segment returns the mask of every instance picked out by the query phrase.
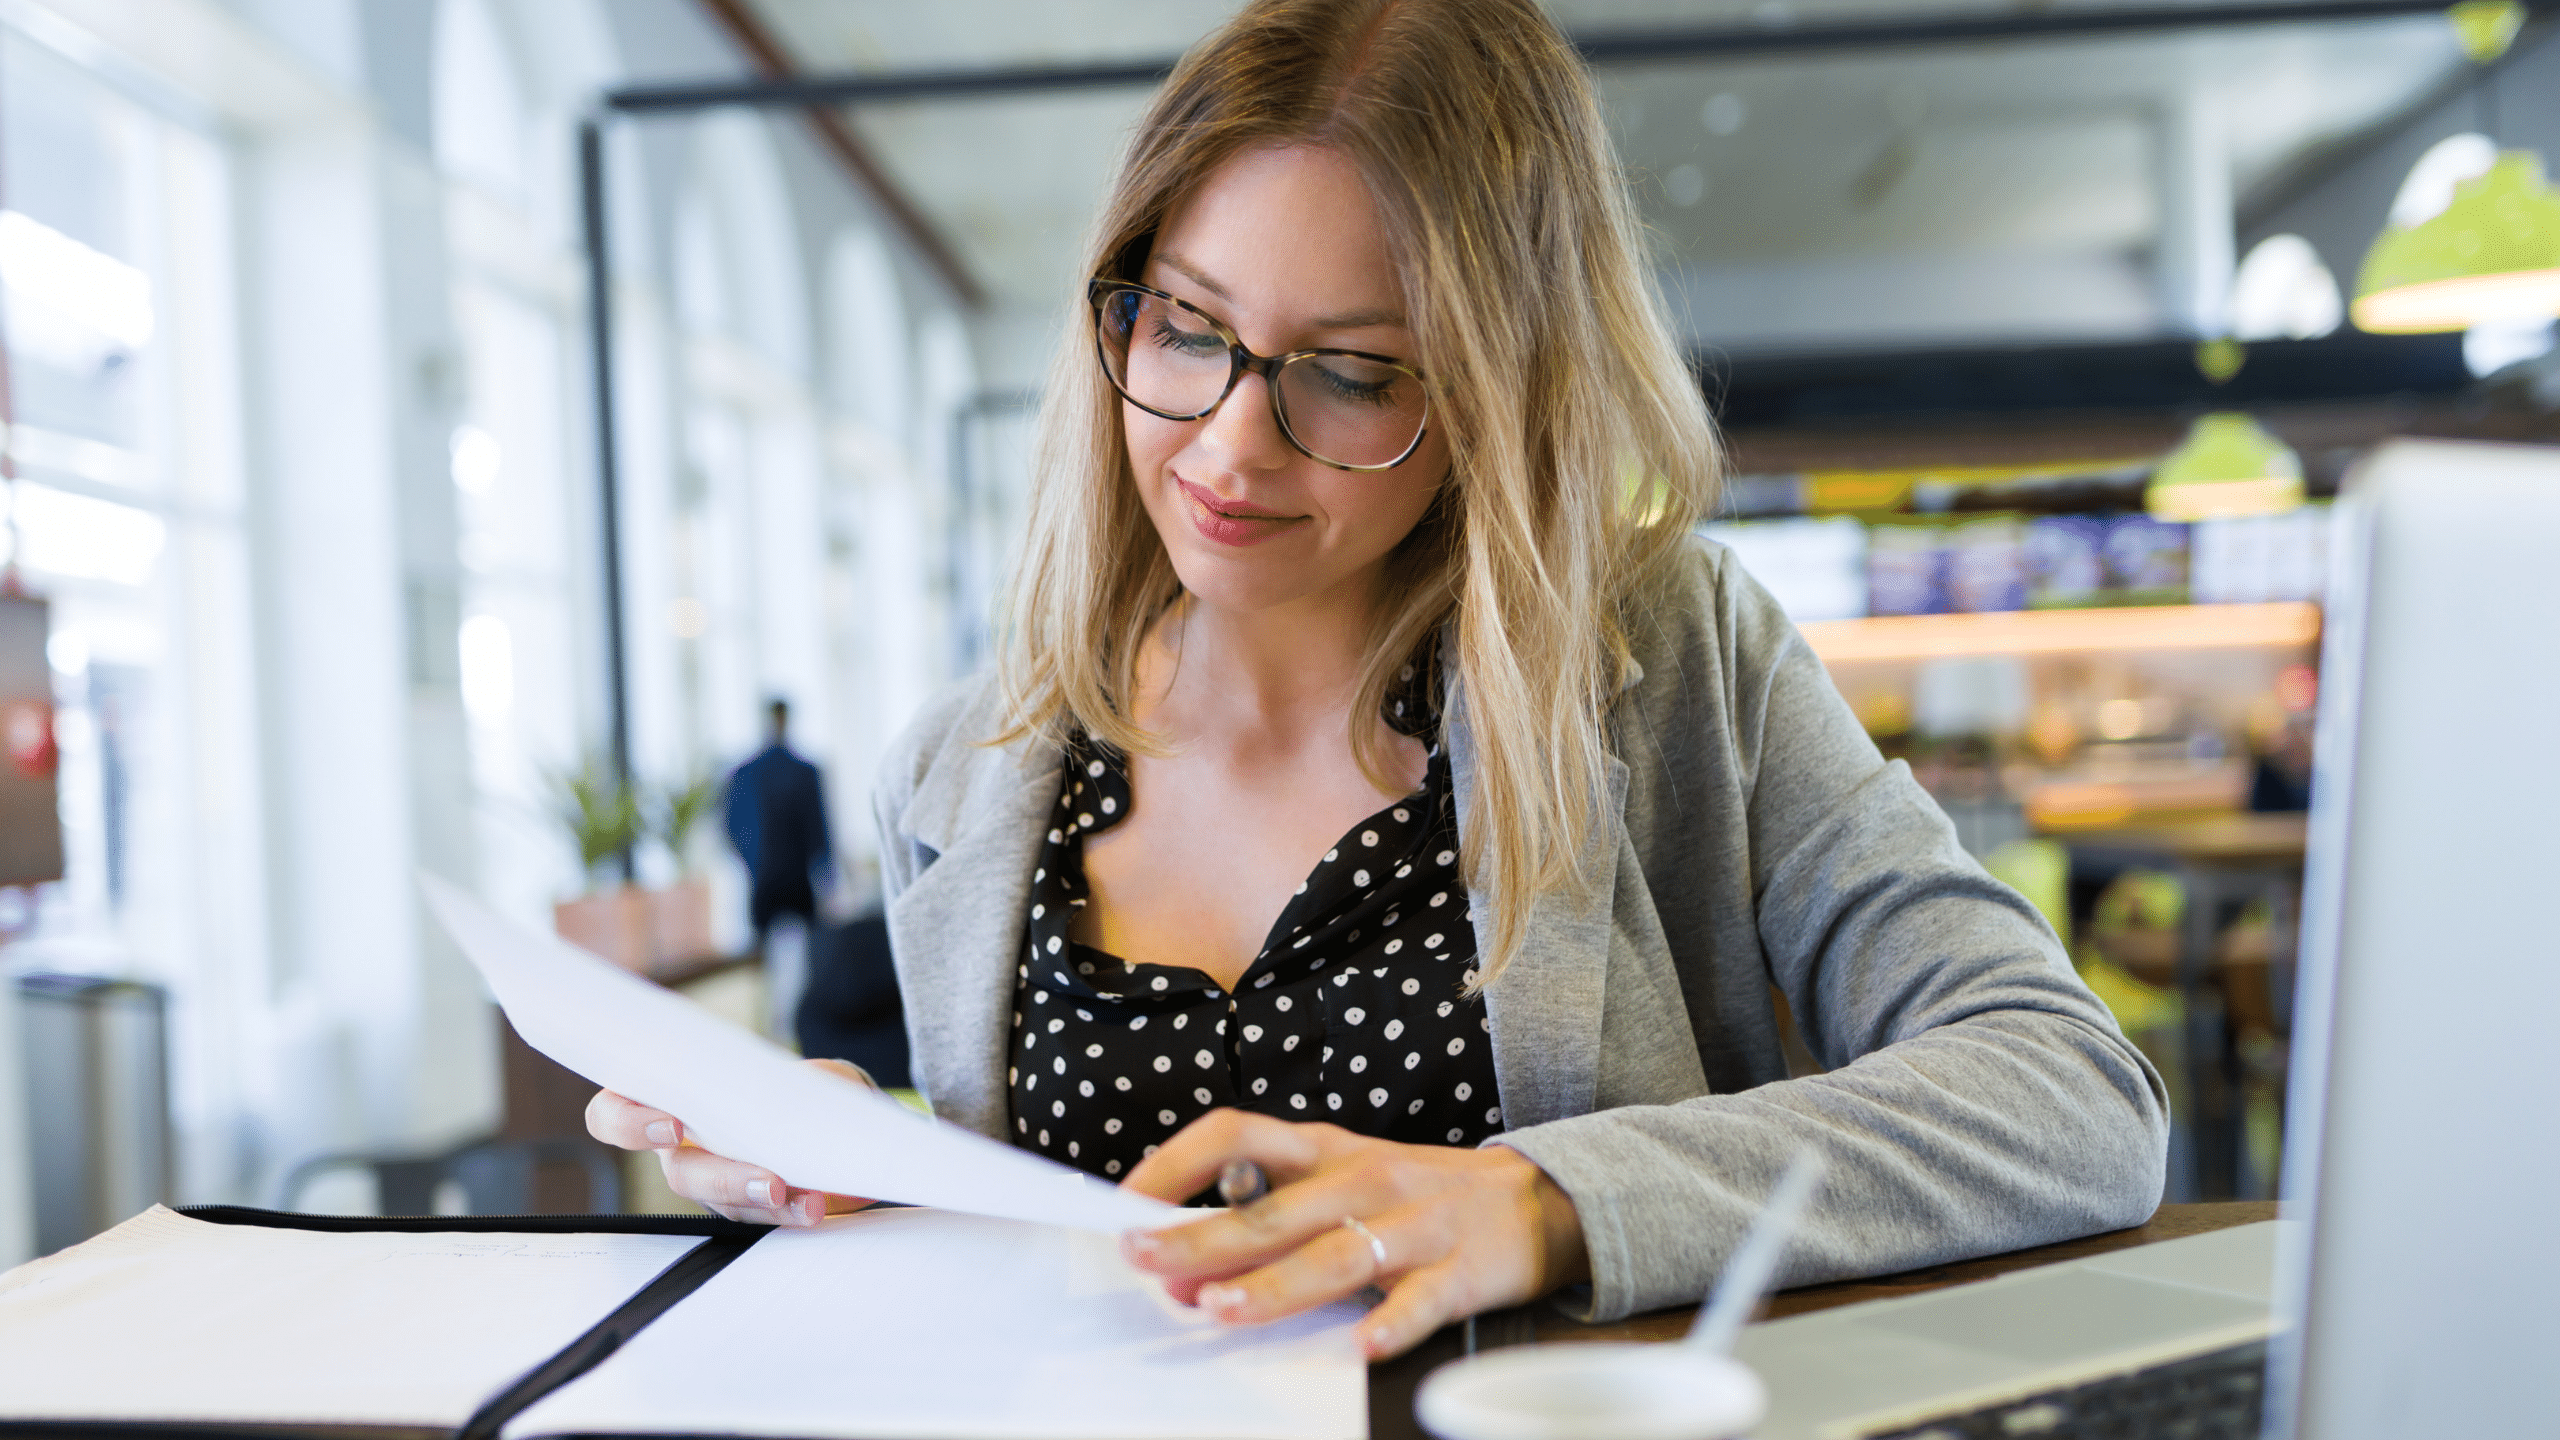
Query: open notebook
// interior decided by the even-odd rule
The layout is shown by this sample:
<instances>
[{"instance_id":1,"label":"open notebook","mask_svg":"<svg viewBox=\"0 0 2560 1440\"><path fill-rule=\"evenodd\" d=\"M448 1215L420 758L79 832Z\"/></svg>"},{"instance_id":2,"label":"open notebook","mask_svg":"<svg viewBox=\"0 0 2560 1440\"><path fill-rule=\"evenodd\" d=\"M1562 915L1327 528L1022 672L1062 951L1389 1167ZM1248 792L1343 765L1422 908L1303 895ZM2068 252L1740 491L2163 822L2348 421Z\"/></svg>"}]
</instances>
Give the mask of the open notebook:
<instances>
[{"instance_id":1,"label":"open notebook","mask_svg":"<svg viewBox=\"0 0 2560 1440\"><path fill-rule=\"evenodd\" d=\"M717 1434L857 1440L1099 1440L1366 1440L1366 1369L1349 1334L1356 1311L1344 1305L1269 1327L1231 1331L1177 1306L1119 1258L1112 1238L1091 1231L925 1209L885 1209L836 1218L811 1231L776 1231L672 1216L374 1220L217 1209L187 1214L156 1208L86 1243L0 1276L0 1435L84 1422L430 1427L469 1440L566 1435Z\"/></svg>"}]
</instances>

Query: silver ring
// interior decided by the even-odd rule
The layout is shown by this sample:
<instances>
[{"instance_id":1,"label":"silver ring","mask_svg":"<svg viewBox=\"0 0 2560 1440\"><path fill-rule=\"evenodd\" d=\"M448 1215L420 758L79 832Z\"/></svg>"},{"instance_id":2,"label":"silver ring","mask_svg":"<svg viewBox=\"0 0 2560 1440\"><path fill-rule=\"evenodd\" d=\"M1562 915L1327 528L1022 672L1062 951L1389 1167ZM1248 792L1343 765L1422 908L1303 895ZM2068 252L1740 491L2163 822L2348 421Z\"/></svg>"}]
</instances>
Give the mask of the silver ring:
<instances>
[{"instance_id":1,"label":"silver ring","mask_svg":"<svg viewBox=\"0 0 2560 1440\"><path fill-rule=\"evenodd\" d=\"M1344 1228L1353 1232L1365 1241L1373 1258L1373 1276L1384 1272L1388 1264L1388 1256L1386 1244L1357 1217L1346 1215L1341 1222Z\"/></svg>"}]
</instances>

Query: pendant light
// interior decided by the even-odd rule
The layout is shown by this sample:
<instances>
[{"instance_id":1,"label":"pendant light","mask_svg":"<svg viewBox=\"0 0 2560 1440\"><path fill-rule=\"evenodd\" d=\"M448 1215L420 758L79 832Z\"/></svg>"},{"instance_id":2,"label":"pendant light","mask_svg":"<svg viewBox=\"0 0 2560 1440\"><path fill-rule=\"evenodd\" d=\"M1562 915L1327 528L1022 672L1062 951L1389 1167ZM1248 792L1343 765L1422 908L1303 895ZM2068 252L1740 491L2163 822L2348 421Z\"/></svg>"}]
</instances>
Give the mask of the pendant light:
<instances>
[{"instance_id":1,"label":"pendant light","mask_svg":"<svg viewBox=\"0 0 2560 1440\"><path fill-rule=\"evenodd\" d=\"M2500 151L2485 173L2456 185L2452 201L2443 211L2414 225L2388 224L2365 257L2350 315L2367 332L2404 334L2458 331L2478 325L2560 316L2560 194L2547 181L2540 155L2528 150ZM2524 18L2524 7L2513 0L2467 0L2447 13L2465 53L2485 70L2505 54ZM2494 92L2483 88L2483 106Z\"/></svg>"},{"instance_id":2,"label":"pendant light","mask_svg":"<svg viewBox=\"0 0 2560 1440\"><path fill-rule=\"evenodd\" d=\"M2366 256L2351 313L2357 326L2367 332L2401 334L2458 331L2480 324L2560 315L2560 194L2546 180L2540 156L2526 150L2501 151L2486 175L2458 184L2451 206L2415 227L2387 227Z\"/></svg>"},{"instance_id":3,"label":"pendant light","mask_svg":"<svg viewBox=\"0 0 2560 1440\"><path fill-rule=\"evenodd\" d=\"M2301 506L2304 494L2302 467L2298 455L2244 412L2224 411L2200 416L2180 445L2157 465L2145 491L2146 510L2157 519L2180 522L2281 513Z\"/></svg>"}]
</instances>

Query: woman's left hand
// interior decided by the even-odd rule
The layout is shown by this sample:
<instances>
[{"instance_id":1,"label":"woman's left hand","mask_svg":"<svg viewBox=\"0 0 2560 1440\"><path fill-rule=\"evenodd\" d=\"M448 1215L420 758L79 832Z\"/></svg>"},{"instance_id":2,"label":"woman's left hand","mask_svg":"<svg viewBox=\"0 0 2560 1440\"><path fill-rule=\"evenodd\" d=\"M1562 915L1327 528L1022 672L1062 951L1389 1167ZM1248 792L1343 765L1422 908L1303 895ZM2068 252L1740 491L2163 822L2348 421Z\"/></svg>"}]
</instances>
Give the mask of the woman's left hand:
<instances>
[{"instance_id":1,"label":"woman's left hand","mask_svg":"<svg viewBox=\"0 0 2560 1440\"><path fill-rule=\"evenodd\" d=\"M1561 1188L1520 1152L1498 1145L1477 1149L1403 1144L1364 1137L1329 1124L1294 1122L1223 1108L1192 1122L1131 1171L1123 1187L1177 1204L1213 1184L1226 1162L1241 1158L1257 1162L1274 1188L1265 1198L1184 1226L1124 1235L1123 1252L1134 1265L1164 1277L1171 1295L1229 1323L1257 1323L1286 1316L1378 1286L1387 1297L1359 1323L1357 1337L1371 1360L1399 1354L1451 1320L1527 1300L1587 1277L1588 1260L1576 1211ZM1385 1254L1345 1223L1346 1216L1362 1222Z\"/></svg>"}]
</instances>

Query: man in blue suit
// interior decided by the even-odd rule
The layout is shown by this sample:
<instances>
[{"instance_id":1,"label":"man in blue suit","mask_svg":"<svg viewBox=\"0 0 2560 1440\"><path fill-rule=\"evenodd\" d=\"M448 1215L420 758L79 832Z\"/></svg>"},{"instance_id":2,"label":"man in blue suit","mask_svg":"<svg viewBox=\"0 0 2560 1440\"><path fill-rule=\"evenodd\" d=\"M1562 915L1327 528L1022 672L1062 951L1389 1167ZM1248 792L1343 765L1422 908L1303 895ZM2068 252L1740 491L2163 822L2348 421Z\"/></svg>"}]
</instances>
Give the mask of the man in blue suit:
<instances>
[{"instance_id":1,"label":"man in blue suit","mask_svg":"<svg viewBox=\"0 0 2560 1440\"><path fill-rule=\"evenodd\" d=\"M750 918L760 942L777 918L792 914L814 928L819 889L833 890L831 848L820 769L791 751L787 746L788 702L778 698L770 702L769 744L731 773L726 792L726 829L751 875Z\"/></svg>"}]
</instances>

